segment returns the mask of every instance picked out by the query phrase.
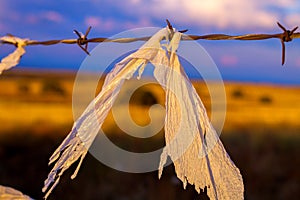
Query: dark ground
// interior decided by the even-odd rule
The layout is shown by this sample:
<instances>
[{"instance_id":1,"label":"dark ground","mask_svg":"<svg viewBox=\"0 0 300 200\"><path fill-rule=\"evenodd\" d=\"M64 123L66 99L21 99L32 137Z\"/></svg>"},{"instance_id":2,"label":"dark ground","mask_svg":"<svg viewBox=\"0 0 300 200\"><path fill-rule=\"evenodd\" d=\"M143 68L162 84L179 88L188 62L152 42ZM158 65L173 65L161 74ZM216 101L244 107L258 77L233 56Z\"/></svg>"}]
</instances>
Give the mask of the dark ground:
<instances>
[{"instance_id":1,"label":"dark ground","mask_svg":"<svg viewBox=\"0 0 300 200\"><path fill-rule=\"evenodd\" d=\"M221 138L227 150L235 164L239 167L243 177L245 186L245 199L255 200L262 199L299 199L300 193L300 173L299 169L300 163L299 155L300 151L300 139L299 134L288 134L288 132L299 132L300 128L293 128L285 129L285 133L279 134L274 134L274 128L264 128L264 134L253 134L249 128L241 129L240 130L222 134ZM149 173L137 174L120 172L105 166L99 162L91 155L87 155L76 179L72 180L70 178L75 169L76 164L66 171L58 185L50 196L49 200L53 199L122 200L142 200L187 199L208 199L205 194L197 194L193 186L189 185L185 191L182 184L176 177L173 165L169 166L164 169L163 175L161 180L158 179L157 171ZM68 127L61 130L44 131L44 134L33 134L28 130L11 133L1 134L0 143L0 181L1 185L12 187L36 199L42 199L43 195L41 191L45 179L52 166L48 167L48 159L61 142L68 131ZM116 143L122 144L137 151L145 150L144 145L132 145L139 142L120 136L114 136L110 138ZM163 138L157 138L148 145L159 147L163 144Z\"/></svg>"}]
</instances>

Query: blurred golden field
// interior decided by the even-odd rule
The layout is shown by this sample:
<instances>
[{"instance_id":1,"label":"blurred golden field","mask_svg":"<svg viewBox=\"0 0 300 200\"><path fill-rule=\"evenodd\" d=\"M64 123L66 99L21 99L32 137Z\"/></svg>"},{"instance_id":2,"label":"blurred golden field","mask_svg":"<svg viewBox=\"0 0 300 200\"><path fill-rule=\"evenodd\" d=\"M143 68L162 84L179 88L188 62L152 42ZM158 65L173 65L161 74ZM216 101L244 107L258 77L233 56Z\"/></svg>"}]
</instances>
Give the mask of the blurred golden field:
<instances>
[{"instance_id":1,"label":"blurred golden field","mask_svg":"<svg viewBox=\"0 0 300 200\"><path fill-rule=\"evenodd\" d=\"M75 74L64 72L60 73L52 72L48 73L44 72L28 72L9 72L3 75L0 80L0 106L1 114L0 119L2 124L0 128L1 133L24 127L31 129L40 124L51 127L59 127L71 124L73 120L72 107L72 99L73 83L75 78ZM239 127L262 124L265 126L279 125L286 126L300 126L300 87L241 83L235 83L225 82L226 98L226 120L224 130L233 130ZM160 86L155 84L146 84L138 89L131 98L131 102L133 102L129 108L132 117L139 125L145 125L149 122L148 113L148 109L145 109L145 102L139 102L149 97L148 101L153 101L164 106L164 92ZM204 82L192 82L205 105L210 115L210 95ZM125 92L137 82L134 80L124 84ZM84 94L85 87L94 87L87 79L84 87L80 88ZM102 80L100 81L97 91L101 89ZM107 120L106 124L112 124L111 120Z\"/></svg>"},{"instance_id":2,"label":"blurred golden field","mask_svg":"<svg viewBox=\"0 0 300 200\"><path fill-rule=\"evenodd\" d=\"M244 179L246 199L297 199L300 194L300 173L298 168L300 164L299 156L300 150L300 87L245 83L239 83L225 82L226 97L226 118L221 137L225 147L233 160L240 169ZM5 72L0 78L0 184L14 187L37 199L42 197L41 188L49 170L47 160L55 149L70 130L73 123L72 96L75 74L70 72L22 71L12 71ZM69 178L74 168L70 169L49 199L185 199L206 199L205 195L198 195L190 185L185 191L181 183L176 179L173 167L169 166L163 175L162 181L157 179L157 172L141 174L129 174L113 170L96 161L93 157L88 155L78 176L74 181ZM152 104L159 104L164 105L164 92L158 85L148 84L135 91L130 100L130 115L138 125L146 125L150 122L149 109ZM129 150L140 151L147 151L162 147L164 143L162 130L154 137L145 141L129 137L116 126L112 113L110 113L103 127L104 131L112 141ZM211 100L206 85L202 82L193 82L196 89L210 114ZM164 113L159 109L152 109L155 120L164 121ZM127 107L119 105L118 111L122 120L123 114L125 121ZM128 81L124 87L125 94L136 81ZM83 95L86 87L92 87L88 78L81 88ZM102 82L100 81L97 91L100 90Z\"/></svg>"}]
</instances>

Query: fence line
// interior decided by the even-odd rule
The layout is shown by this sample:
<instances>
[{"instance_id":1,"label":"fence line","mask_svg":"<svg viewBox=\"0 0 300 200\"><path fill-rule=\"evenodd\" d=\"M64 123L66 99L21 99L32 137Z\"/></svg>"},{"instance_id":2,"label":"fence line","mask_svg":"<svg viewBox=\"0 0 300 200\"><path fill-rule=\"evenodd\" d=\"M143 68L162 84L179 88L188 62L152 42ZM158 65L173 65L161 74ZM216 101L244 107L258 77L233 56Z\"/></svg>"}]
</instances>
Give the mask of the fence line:
<instances>
[{"instance_id":1,"label":"fence line","mask_svg":"<svg viewBox=\"0 0 300 200\"><path fill-rule=\"evenodd\" d=\"M223 34L194 35L183 35L182 40L188 41L189 40L258 40L275 39L279 39L281 43L282 47L282 66L285 62L285 42L290 42L294 39L300 38L300 32L296 32L298 27L293 28L295 29L289 30L287 29L278 22L277 21L277 25L282 29L283 33L271 34L252 34L238 35L234 36ZM22 41L24 46L37 45L46 45L67 44L77 44L83 51L89 55L88 48L88 44L91 43L113 42L120 43L127 43L139 41L146 41L151 37L127 38L118 38L114 39L102 37L92 38L88 39L88 35L92 27L89 27L84 35L80 33L76 30L73 31L77 35L77 39L67 39L55 40L39 41L26 39ZM3 37L0 40L0 44L7 44L14 45L18 48L18 40L8 40ZM170 22L166 20L172 34L174 30ZM182 31L178 31L183 33L187 31L186 29ZM13 34L7 36L14 38Z\"/></svg>"}]
</instances>

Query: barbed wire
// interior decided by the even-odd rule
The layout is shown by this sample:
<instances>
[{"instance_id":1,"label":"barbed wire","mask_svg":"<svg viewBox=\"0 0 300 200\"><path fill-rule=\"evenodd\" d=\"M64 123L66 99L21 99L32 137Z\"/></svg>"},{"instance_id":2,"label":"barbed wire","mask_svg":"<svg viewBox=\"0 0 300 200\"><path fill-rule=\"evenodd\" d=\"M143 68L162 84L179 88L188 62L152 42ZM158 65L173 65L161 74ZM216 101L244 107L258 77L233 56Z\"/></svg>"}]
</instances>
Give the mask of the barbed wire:
<instances>
[{"instance_id":1,"label":"barbed wire","mask_svg":"<svg viewBox=\"0 0 300 200\"><path fill-rule=\"evenodd\" d=\"M186 41L193 40L244 40L242 41L252 40L250 41L256 40L279 39L281 43L282 49L282 66L285 62L285 53L286 55L285 46L285 42L291 42L293 39L300 38L300 32L296 32L298 26L291 30L287 29L277 21L277 25L282 29L283 33L271 34L250 34L231 36L233 35L219 34L197 35L187 35L183 34L182 40ZM69 44L77 44L83 51L89 55L88 46L89 43L116 42L114 43L127 43L139 41L147 41L151 36L147 37L131 38L115 38L115 39L103 37L89 38L87 37L91 29L90 25L84 35L76 30L73 31L77 35L77 39L67 39L53 40L41 41L25 39L22 44L23 46L40 45L44 45ZM5 37L0 38L0 43L5 44L9 44L14 45L18 48L18 40L12 40L4 39ZM166 20L171 33L174 33L174 30L170 22ZM183 33L188 30L184 30L182 31L178 31ZM8 36L13 37L15 36L9 34Z\"/></svg>"}]
</instances>

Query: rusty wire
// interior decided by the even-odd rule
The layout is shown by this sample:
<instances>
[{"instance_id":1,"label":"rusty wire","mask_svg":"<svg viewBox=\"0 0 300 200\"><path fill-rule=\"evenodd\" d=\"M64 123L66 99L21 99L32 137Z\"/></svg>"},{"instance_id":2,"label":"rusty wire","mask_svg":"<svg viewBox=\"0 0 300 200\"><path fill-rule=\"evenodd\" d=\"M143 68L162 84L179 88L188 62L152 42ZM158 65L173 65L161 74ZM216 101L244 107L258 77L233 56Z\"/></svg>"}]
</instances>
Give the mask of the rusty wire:
<instances>
[{"instance_id":1,"label":"rusty wire","mask_svg":"<svg viewBox=\"0 0 300 200\"><path fill-rule=\"evenodd\" d=\"M297 27L291 30L287 29L278 22L277 21L277 25L284 31L282 33L270 34L252 34L238 35L234 36L223 34L194 35L183 35L181 39L185 41L194 40L241 40L245 41L250 40L260 40L275 39L279 39L282 45L282 66L285 62L285 42L291 42L293 39L300 38L300 32L294 32L299 28ZM80 33L76 30L73 32L79 37L75 39L48 40L46 41L26 40L26 46L33 45L44 45L67 44L77 44L83 51L89 55L88 48L88 43L97 43L108 42L123 43L127 43L139 41L146 41L151 37L127 38L114 38L116 39L102 37L92 38L88 39L88 35L92 27L89 27L84 35ZM173 34L173 28L170 22L166 20L168 26ZM2 41L0 39L0 43L18 45L12 42ZM178 31L183 33L188 30L181 30L183 31Z\"/></svg>"}]
</instances>

